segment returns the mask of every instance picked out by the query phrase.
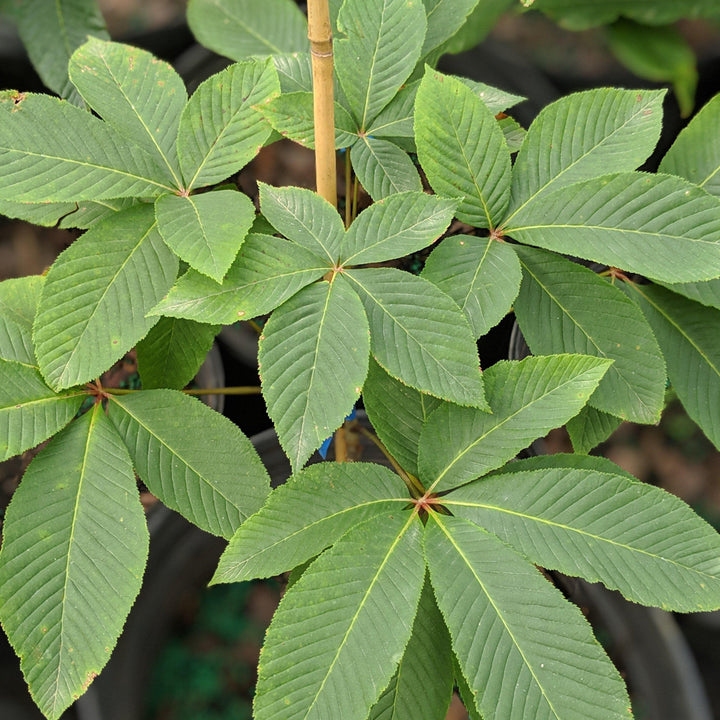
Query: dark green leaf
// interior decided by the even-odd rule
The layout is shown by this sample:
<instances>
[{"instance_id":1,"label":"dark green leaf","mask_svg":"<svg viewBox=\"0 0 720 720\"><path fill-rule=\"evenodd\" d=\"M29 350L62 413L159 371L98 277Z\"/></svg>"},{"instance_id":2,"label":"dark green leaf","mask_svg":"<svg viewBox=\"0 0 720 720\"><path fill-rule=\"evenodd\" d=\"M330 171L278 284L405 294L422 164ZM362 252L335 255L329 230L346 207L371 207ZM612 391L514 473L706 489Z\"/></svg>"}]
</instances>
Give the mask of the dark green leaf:
<instances>
[{"instance_id":1,"label":"dark green leaf","mask_svg":"<svg viewBox=\"0 0 720 720\"><path fill-rule=\"evenodd\" d=\"M410 636L425 573L421 547L422 526L413 513L397 513L378 516L352 528L334 547L319 557L285 595L268 630L260 658L254 708L256 720L293 720L335 717L341 707L343 720L364 720L393 675Z\"/></svg>"},{"instance_id":2,"label":"dark green leaf","mask_svg":"<svg viewBox=\"0 0 720 720\"><path fill-rule=\"evenodd\" d=\"M4 525L4 540L0 563L0 615L5 631L21 659L22 668L33 698L47 718L54 720L83 693L105 665L141 585L148 549L148 533L128 452L98 404L94 409L59 434L31 463L9 507Z\"/></svg>"},{"instance_id":3,"label":"dark green leaf","mask_svg":"<svg viewBox=\"0 0 720 720\"><path fill-rule=\"evenodd\" d=\"M268 235L250 234L243 244L238 256L220 285L208 277L191 270L181 277L165 298L153 309L152 313L190 319L205 323L231 324L240 319L248 320L273 310L291 297L302 288L323 276L330 267L315 255L297 244L284 239Z\"/></svg>"},{"instance_id":4,"label":"dark green leaf","mask_svg":"<svg viewBox=\"0 0 720 720\"><path fill-rule=\"evenodd\" d=\"M240 526L222 555L212 583L234 582L275 575L303 563L334 543L351 527L374 516L401 509L408 504L407 492L399 477L382 465L367 463L335 463L329 462L309 466L292 476L287 483L274 490L263 507Z\"/></svg>"},{"instance_id":5,"label":"dark green leaf","mask_svg":"<svg viewBox=\"0 0 720 720\"><path fill-rule=\"evenodd\" d=\"M419 460L420 478L426 487L439 491L458 486L504 464L538 437L542 437L552 428L561 426L581 409L612 362L580 355L528 357L520 362L498 362L483 373L487 396L492 414L448 404L441 405L430 417L421 434Z\"/></svg>"},{"instance_id":6,"label":"dark green leaf","mask_svg":"<svg viewBox=\"0 0 720 720\"><path fill-rule=\"evenodd\" d=\"M136 350L139 374L144 389L161 388L182 389L194 378L212 345L215 336L220 330L219 326L199 323L190 320L171 318L161 318L144 339L138 343Z\"/></svg>"},{"instance_id":7,"label":"dark green leaf","mask_svg":"<svg viewBox=\"0 0 720 720\"><path fill-rule=\"evenodd\" d=\"M96 378L138 342L158 320L154 317L147 318L146 314L168 290L177 273L177 259L163 242L157 231L152 206L139 205L112 216L95 226L63 252L52 266L44 283L35 324L34 337L37 359L44 377L56 389L70 387Z\"/></svg>"},{"instance_id":8,"label":"dark green leaf","mask_svg":"<svg viewBox=\"0 0 720 720\"><path fill-rule=\"evenodd\" d=\"M369 320L372 352L379 364L394 377L419 390L459 404L486 408L475 340L464 317L454 301L429 282L411 274L389 268L375 268L346 271L343 275L350 279L361 298Z\"/></svg>"},{"instance_id":9,"label":"dark green leaf","mask_svg":"<svg viewBox=\"0 0 720 720\"><path fill-rule=\"evenodd\" d=\"M605 441L618 428L622 421L617 417L588 406L586 406L573 418L565 424L575 453L587 454L599 444Z\"/></svg>"},{"instance_id":10,"label":"dark green leaf","mask_svg":"<svg viewBox=\"0 0 720 720\"><path fill-rule=\"evenodd\" d=\"M455 235L445 239L435 248L426 261L421 276L432 282L451 297L463 311L476 338L484 335L507 314L519 290L522 275L517 256L509 245L484 238L462 235Z\"/></svg>"},{"instance_id":11,"label":"dark green leaf","mask_svg":"<svg viewBox=\"0 0 720 720\"><path fill-rule=\"evenodd\" d=\"M262 333L258 358L263 394L270 417L274 423L280 443L290 459L294 471L299 470L310 456L335 429L339 427L359 396L367 373L370 344L367 321L361 302L342 276L337 275L332 282L319 282L304 288L274 312Z\"/></svg>"},{"instance_id":12,"label":"dark green leaf","mask_svg":"<svg viewBox=\"0 0 720 720\"><path fill-rule=\"evenodd\" d=\"M149 390L126 395L112 395L108 407L108 414L129 449L136 471L151 492L169 507L179 512L200 528L229 539L242 521L259 509L269 493L269 476L249 439L232 422L197 400L174 390Z\"/></svg>"},{"instance_id":13,"label":"dark green leaf","mask_svg":"<svg viewBox=\"0 0 720 720\"><path fill-rule=\"evenodd\" d=\"M364 135L352 148L351 154L352 164L358 179L373 200L378 201L392 194L410 191L422 191L422 184L419 174L413 162L404 150L387 140Z\"/></svg>"},{"instance_id":14,"label":"dark green leaf","mask_svg":"<svg viewBox=\"0 0 720 720\"><path fill-rule=\"evenodd\" d=\"M509 150L493 114L477 96L459 80L427 69L416 98L415 135L419 161L433 189L438 193L463 200L456 213L458 218L477 227L492 228L500 222L510 197L511 166Z\"/></svg>"},{"instance_id":15,"label":"dark green leaf","mask_svg":"<svg viewBox=\"0 0 720 720\"><path fill-rule=\"evenodd\" d=\"M43 283L45 277L38 275L0 281L0 358L33 366L37 366L32 338L32 328Z\"/></svg>"}]
</instances>

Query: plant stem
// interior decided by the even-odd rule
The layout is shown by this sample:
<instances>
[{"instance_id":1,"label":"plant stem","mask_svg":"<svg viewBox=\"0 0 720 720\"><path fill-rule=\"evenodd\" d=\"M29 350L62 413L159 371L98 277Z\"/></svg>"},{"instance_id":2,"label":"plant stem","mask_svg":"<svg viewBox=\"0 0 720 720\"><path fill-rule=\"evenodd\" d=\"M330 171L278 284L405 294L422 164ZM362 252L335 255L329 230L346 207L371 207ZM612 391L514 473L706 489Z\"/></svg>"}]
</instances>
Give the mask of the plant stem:
<instances>
[{"instance_id":1,"label":"plant stem","mask_svg":"<svg viewBox=\"0 0 720 720\"><path fill-rule=\"evenodd\" d=\"M329 13L328 0L308 0L308 35L311 47L313 78L316 176L317 192L335 207L337 206L337 185L334 120L333 73L333 57L332 34Z\"/></svg>"},{"instance_id":2,"label":"plant stem","mask_svg":"<svg viewBox=\"0 0 720 720\"><path fill-rule=\"evenodd\" d=\"M417 478L406 472L397 462L377 436L365 428L361 426L359 428L360 432L373 442L379 448L382 453L388 460L393 468L402 479L413 497L422 497L425 493L425 489Z\"/></svg>"}]
</instances>

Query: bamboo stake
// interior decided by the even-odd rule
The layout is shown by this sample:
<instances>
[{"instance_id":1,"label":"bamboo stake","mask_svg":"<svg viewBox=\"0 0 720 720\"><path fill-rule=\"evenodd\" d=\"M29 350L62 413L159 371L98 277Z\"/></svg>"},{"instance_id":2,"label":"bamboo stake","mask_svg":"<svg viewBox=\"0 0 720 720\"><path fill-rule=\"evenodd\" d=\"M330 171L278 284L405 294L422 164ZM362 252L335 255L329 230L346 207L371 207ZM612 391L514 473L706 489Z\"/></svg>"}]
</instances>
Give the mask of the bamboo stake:
<instances>
[{"instance_id":1,"label":"bamboo stake","mask_svg":"<svg viewBox=\"0 0 720 720\"><path fill-rule=\"evenodd\" d=\"M332 34L329 13L328 0L309 0L308 5L309 36L311 48L313 79L315 142L316 178L317 192L337 208L335 136L334 125L333 71L333 57Z\"/></svg>"}]
</instances>

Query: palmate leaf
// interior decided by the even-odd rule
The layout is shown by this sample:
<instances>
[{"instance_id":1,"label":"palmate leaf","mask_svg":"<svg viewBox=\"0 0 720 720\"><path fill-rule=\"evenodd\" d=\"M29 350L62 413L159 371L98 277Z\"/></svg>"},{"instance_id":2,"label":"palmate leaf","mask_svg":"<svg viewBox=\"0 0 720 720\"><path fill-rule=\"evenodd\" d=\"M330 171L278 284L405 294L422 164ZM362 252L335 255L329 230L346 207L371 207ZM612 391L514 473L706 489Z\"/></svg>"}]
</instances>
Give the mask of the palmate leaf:
<instances>
[{"instance_id":1,"label":"palmate leaf","mask_svg":"<svg viewBox=\"0 0 720 720\"><path fill-rule=\"evenodd\" d=\"M573 418L566 423L566 428L575 453L587 454L598 445L608 439L611 434L618 428L622 421L620 418L601 411L587 405Z\"/></svg>"},{"instance_id":2,"label":"palmate leaf","mask_svg":"<svg viewBox=\"0 0 720 720\"><path fill-rule=\"evenodd\" d=\"M370 344L367 320L361 302L342 276L336 275L332 282L319 282L304 288L275 311L265 326L260 342L258 359L263 395L281 445L290 459L294 471L299 470L311 455L335 429L339 427L359 396L367 372Z\"/></svg>"},{"instance_id":3,"label":"palmate leaf","mask_svg":"<svg viewBox=\"0 0 720 720\"><path fill-rule=\"evenodd\" d=\"M425 10L421 0L368 0L362 3L344 3L340 9L337 20L339 32L347 37L335 41L334 45L336 73L360 129L365 132L370 124L395 95L413 70L420 56L426 29Z\"/></svg>"},{"instance_id":4,"label":"palmate leaf","mask_svg":"<svg viewBox=\"0 0 720 720\"><path fill-rule=\"evenodd\" d=\"M490 239L464 235L455 235L444 239L433 251L426 261L421 276L432 282L449 295L463 311L476 338L484 335L508 313L519 291L522 275L517 255L508 244L495 242Z\"/></svg>"},{"instance_id":5,"label":"palmate leaf","mask_svg":"<svg viewBox=\"0 0 720 720\"><path fill-rule=\"evenodd\" d=\"M411 387L458 404L486 408L475 340L463 315L455 303L430 282L410 274L390 268L373 268L346 271L342 274L349 279L362 300L369 321L372 353L377 362L392 375Z\"/></svg>"},{"instance_id":6,"label":"palmate leaf","mask_svg":"<svg viewBox=\"0 0 720 720\"><path fill-rule=\"evenodd\" d=\"M286 92L257 107L258 112L271 124L274 129L282 135L306 147L315 148L313 97L312 92L304 91ZM345 108L335 101L334 106L335 132L335 147L339 149L350 146L358 140L356 123Z\"/></svg>"},{"instance_id":7,"label":"palmate leaf","mask_svg":"<svg viewBox=\"0 0 720 720\"><path fill-rule=\"evenodd\" d=\"M406 192L396 194L375 203L359 214L350 227L343 241L341 256L343 264L350 265L381 262L413 253L429 245L443 233L451 222L458 201L418 192Z\"/></svg>"},{"instance_id":8,"label":"palmate leaf","mask_svg":"<svg viewBox=\"0 0 720 720\"><path fill-rule=\"evenodd\" d=\"M422 183L416 167L406 152L393 143L383 139L365 135L352 147L351 154L352 164L358 179L373 200L378 201L392 194L422 190Z\"/></svg>"},{"instance_id":9,"label":"palmate leaf","mask_svg":"<svg viewBox=\"0 0 720 720\"><path fill-rule=\"evenodd\" d=\"M268 0L259 5L255 0L190 0L188 7L188 22L193 33L202 45L234 60L241 60L249 57L306 51L308 47L307 19L292 0Z\"/></svg>"},{"instance_id":10,"label":"palmate leaf","mask_svg":"<svg viewBox=\"0 0 720 720\"><path fill-rule=\"evenodd\" d=\"M627 294L638 303L653 329L665 356L670 381L688 414L699 426L716 447L720 449L720 421L717 410L720 405L720 337L717 332L720 325L720 310L704 306L653 285L633 285L623 289Z\"/></svg>"},{"instance_id":11,"label":"palmate leaf","mask_svg":"<svg viewBox=\"0 0 720 720\"><path fill-rule=\"evenodd\" d=\"M0 371L3 381L0 385L0 462L35 446L55 433L63 427L73 418L86 396L84 392L74 391L55 393L44 382L37 369L20 363L0 359Z\"/></svg>"},{"instance_id":12,"label":"palmate leaf","mask_svg":"<svg viewBox=\"0 0 720 720\"><path fill-rule=\"evenodd\" d=\"M374 430L392 455L404 469L416 476L418 472L417 462L420 432L430 413L440 405L442 401L430 395L424 394L398 381L371 359L368 373L363 389L363 402Z\"/></svg>"},{"instance_id":13,"label":"palmate leaf","mask_svg":"<svg viewBox=\"0 0 720 720\"><path fill-rule=\"evenodd\" d=\"M720 95L716 95L706 104L680 133L660 163L659 172L680 176L696 184L715 196L720 196L720 148L717 143L711 141L715 127L720 119Z\"/></svg>"},{"instance_id":14,"label":"palmate leaf","mask_svg":"<svg viewBox=\"0 0 720 720\"><path fill-rule=\"evenodd\" d=\"M329 270L329 266L314 254L293 242L269 235L250 234L243 244L238 256L221 284L191 269L181 277L165 298L153 309L153 313L194 320L204 323L230 324L241 319L247 320L270 311L282 304L302 288L321 277Z\"/></svg>"},{"instance_id":15,"label":"palmate leaf","mask_svg":"<svg viewBox=\"0 0 720 720\"><path fill-rule=\"evenodd\" d=\"M501 471L451 492L443 499L454 516L465 518L493 533L537 565L594 581L599 581L637 603L683 612L720 608L720 535L674 495L630 478L602 458L555 454L550 463L548 458L532 458L511 464Z\"/></svg>"},{"instance_id":16,"label":"palmate leaf","mask_svg":"<svg viewBox=\"0 0 720 720\"><path fill-rule=\"evenodd\" d=\"M272 59L279 76L281 92L284 94L298 92L312 92L313 86L311 53L307 52L295 52L291 54L273 55Z\"/></svg>"},{"instance_id":17,"label":"palmate leaf","mask_svg":"<svg viewBox=\"0 0 720 720\"><path fill-rule=\"evenodd\" d=\"M592 635L590 626L576 607L572 605L540 575L536 568L488 532L464 519L434 514L425 531L425 554L438 604L450 631L453 646L463 673L476 697L478 708L485 720L618 720L631 718L630 703L622 679Z\"/></svg>"},{"instance_id":18,"label":"palmate leaf","mask_svg":"<svg viewBox=\"0 0 720 720\"><path fill-rule=\"evenodd\" d=\"M437 193L462 200L456 214L459 219L478 227L493 228L501 220L509 199L511 173L510 153L493 114L474 92L460 81L427 68L416 97L415 134L419 161L432 187Z\"/></svg>"},{"instance_id":19,"label":"palmate leaf","mask_svg":"<svg viewBox=\"0 0 720 720\"><path fill-rule=\"evenodd\" d=\"M14 361L33 366L37 366L32 338L32 327L40 294L44 280L43 276L36 275L0 281L0 359Z\"/></svg>"},{"instance_id":20,"label":"palmate leaf","mask_svg":"<svg viewBox=\"0 0 720 720\"><path fill-rule=\"evenodd\" d=\"M36 71L48 88L77 105L82 103L82 99L68 77L68 63L74 51L86 41L89 35L102 39L110 39L104 21L96 0L57 0L51 4L45 0L8 0L24 46Z\"/></svg>"},{"instance_id":21,"label":"palmate leaf","mask_svg":"<svg viewBox=\"0 0 720 720\"><path fill-rule=\"evenodd\" d=\"M221 557L212 583L234 582L275 575L306 562L334 543L352 526L381 513L398 511L408 505L407 491L397 475L384 466L372 463L332 463L328 462L310 466L293 475L287 482L274 490L263 507L240 526Z\"/></svg>"},{"instance_id":22,"label":"palmate leaf","mask_svg":"<svg viewBox=\"0 0 720 720\"><path fill-rule=\"evenodd\" d=\"M164 171L167 182L178 188L182 187L175 146L181 113L187 100L184 82L170 65L157 59L149 52L121 44L91 38L72 55L69 67L70 78L84 99L114 130L149 153Z\"/></svg>"},{"instance_id":23,"label":"palmate leaf","mask_svg":"<svg viewBox=\"0 0 720 720\"><path fill-rule=\"evenodd\" d=\"M10 200L0 200L0 214L10 218L23 220L39 226L48 227L53 227L57 225L60 218L75 211L76 207L75 203L51 203L47 202L43 203L14 202Z\"/></svg>"},{"instance_id":24,"label":"palmate leaf","mask_svg":"<svg viewBox=\"0 0 720 720\"><path fill-rule=\"evenodd\" d=\"M672 176L627 172L594 178L547 194L515 213L504 232L519 241L616 267L670 283L714 279L720 274L720 201L685 180Z\"/></svg>"},{"instance_id":25,"label":"palmate leaf","mask_svg":"<svg viewBox=\"0 0 720 720\"><path fill-rule=\"evenodd\" d=\"M658 423L663 408L666 376L664 359L652 331L639 309L618 289L590 270L559 256L533 248L514 246L523 268L523 281L515 305L515 312L526 341L534 354L578 353L610 359L614 361L588 402L595 408L627 420L642 423Z\"/></svg>"},{"instance_id":26,"label":"palmate leaf","mask_svg":"<svg viewBox=\"0 0 720 720\"><path fill-rule=\"evenodd\" d=\"M368 720L404 720L408 718L445 718L453 690L452 653L450 639L428 578L426 577L414 622L410 639L395 675L368 716Z\"/></svg>"},{"instance_id":27,"label":"palmate leaf","mask_svg":"<svg viewBox=\"0 0 720 720\"><path fill-rule=\"evenodd\" d=\"M713 308L720 309L720 278L702 282L690 283L659 283L672 291L699 303Z\"/></svg>"},{"instance_id":28,"label":"palmate leaf","mask_svg":"<svg viewBox=\"0 0 720 720\"><path fill-rule=\"evenodd\" d=\"M270 135L271 127L252 106L264 102L279 93L279 81L272 60L237 63L214 75L200 85L191 97L182 113L178 130L177 151L187 191L224 180L242 168L254 157Z\"/></svg>"},{"instance_id":29,"label":"palmate leaf","mask_svg":"<svg viewBox=\"0 0 720 720\"><path fill-rule=\"evenodd\" d=\"M610 167L613 172L636 169L651 153L660 135L662 116L662 101L665 91L644 91L603 88L573 94L553 103L542 110L530 127L518 155L513 169L510 208L510 223L514 218L514 214L526 205L549 192L582 180L605 174Z\"/></svg>"},{"instance_id":30,"label":"palmate leaf","mask_svg":"<svg viewBox=\"0 0 720 720\"><path fill-rule=\"evenodd\" d=\"M255 209L251 200L243 194L234 190L219 190L198 195L183 197L176 195L167 195L159 198L155 205L155 212L159 231L167 245L193 268L220 283L234 260L255 218Z\"/></svg>"},{"instance_id":31,"label":"palmate leaf","mask_svg":"<svg viewBox=\"0 0 720 720\"><path fill-rule=\"evenodd\" d=\"M118 135L112 128L88 112L51 96L3 90L0 94L0 199L31 202L92 200L123 197L152 197L174 190L166 181L163 169L142 149Z\"/></svg>"},{"instance_id":32,"label":"palmate leaf","mask_svg":"<svg viewBox=\"0 0 720 720\"><path fill-rule=\"evenodd\" d=\"M352 528L329 550L319 557L287 592L280 604L267 633L258 668L258 680L253 712L257 719L312 720L336 716L341 707L343 720L364 720L393 675L410 636L425 573L421 547L422 527L416 516L408 512L385 513Z\"/></svg>"},{"instance_id":33,"label":"palmate leaf","mask_svg":"<svg viewBox=\"0 0 720 720\"><path fill-rule=\"evenodd\" d=\"M260 190L260 204L262 213L278 232L331 264L337 260L345 234L343 222L337 210L325 199L316 193L304 188L290 187L275 188L264 183L258 183Z\"/></svg>"},{"instance_id":34,"label":"palmate leaf","mask_svg":"<svg viewBox=\"0 0 720 720\"><path fill-rule=\"evenodd\" d=\"M492 414L448 404L441 406L431 415L420 436L419 470L424 486L437 492L458 486L504 464L538 437L542 437L552 428L561 426L578 412L595 389L612 361L580 355L558 355L552 356L529 357L521 361L497 363L484 372L487 397Z\"/></svg>"},{"instance_id":35,"label":"palmate leaf","mask_svg":"<svg viewBox=\"0 0 720 720\"><path fill-rule=\"evenodd\" d=\"M161 388L182 389L194 378L212 346L214 338L220 330L220 326L200 323L185 319L161 318L144 339L139 342L136 347L138 367L143 389Z\"/></svg>"},{"instance_id":36,"label":"palmate leaf","mask_svg":"<svg viewBox=\"0 0 720 720\"><path fill-rule=\"evenodd\" d=\"M92 380L102 373L140 340L157 321L155 317L146 318L146 314L168 290L177 273L177 259L163 242L156 228L152 206L139 205L114 215L93 227L60 255L49 271L43 287L34 328L34 338L38 363L47 382L57 390Z\"/></svg>"},{"instance_id":37,"label":"palmate leaf","mask_svg":"<svg viewBox=\"0 0 720 720\"><path fill-rule=\"evenodd\" d=\"M108 414L129 450L137 473L153 494L169 507L179 512L197 526L211 533L230 538L241 522L260 508L269 493L269 476L251 443L234 424L196 399L172 390L149 390L127 395L112 395L108 407Z\"/></svg>"},{"instance_id":38,"label":"palmate leaf","mask_svg":"<svg viewBox=\"0 0 720 720\"><path fill-rule=\"evenodd\" d=\"M106 663L141 584L148 550L148 533L132 467L126 448L98 405L63 431L32 461L9 507L4 525L4 541L0 561L0 618L13 647L20 656L23 672L33 697L47 719L54 720L83 693Z\"/></svg>"}]
</instances>

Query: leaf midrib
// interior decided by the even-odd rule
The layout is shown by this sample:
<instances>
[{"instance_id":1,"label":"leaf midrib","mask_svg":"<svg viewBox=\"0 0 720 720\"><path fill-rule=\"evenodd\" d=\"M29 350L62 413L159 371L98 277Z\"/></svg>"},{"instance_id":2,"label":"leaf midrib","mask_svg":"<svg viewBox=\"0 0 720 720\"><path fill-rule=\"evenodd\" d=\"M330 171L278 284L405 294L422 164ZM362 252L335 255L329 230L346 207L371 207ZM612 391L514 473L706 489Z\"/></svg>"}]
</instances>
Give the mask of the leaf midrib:
<instances>
[{"instance_id":1,"label":"leaf midrib","mask_svg":"<svg viewBox=\"0 0 720 720\"><path fill-rule=\"evenodd\" d=\"M594 534L585 530L538 516L532 515L505 507L480 502L453 500L449 496L443 501L443 505L451 505L490 510L527 520L538 524L542 524L585 537L600 543L605 543L629 552L634 553L667 563L678 568L695 573L718 584L718 577L671 559L654 554L646 550L622 543L609 538ZM613 475L605 474L609 477Z\"/></svg>"},{"instance_id":2,"label":"leaf midrib","mask_svg":"<svg viewBox=\"0 0 720 720\"><path fill-rule=\"evenodd\" d=\"M578 380L593 369L597 369L597 365L593 368L588 368L582 371L580 374L574 375L559 385L554 386L539 396L533 398L531 402L519 408L515 411L496 424L492 426L482 435L476 438L473 442L469 444L459 453L454 458L442 471L429 488L427 492L432 492L451 468L480 443L497 430L501 428L508 422L534 405L544 399ZM499 416L487 414L488 419L492 419Z\"/></svg>"},{"instance_id":3,"label":"leaf midrib","mask_svg":"<svg viewBox=\"0 0 720 720\"><path fill-rule=\"evenodd\" d=\"M652 104L652 100L650 103L644 103L642 107L622 124L614 129L610 134L603 137L601 141L591 147L574 161L563 169L556 175L549 179L539 188L525 200L523 201L521 205L514 209L505 222L508 223L527 205L533 200L546 191L548 187L560 181L564 174L568 172L578 164L596 151L610 140L618 133L624 130L631 122L635 121L638 116ZM564 120L568 119L566 114Z\"/></svg>"},{"instance_id":4,"label":"leaf midrib","mask_svg":"<svg viewBox=\"0 0 720 720\"><path fill-rule=\"evenodd\" d=\"M540 681L536 674L533 666L529 661L502 613L481 579L477 574L475 570L467 556L455 541L448 529L444 526L438 514L433 512L432 517L462 559L484 593L516 649L534 680L549 708L557 720L561 720L553 704L545 691L544 686ZM487 533L488 532L481 529L480 530Z\"/></svg>"}]
</instances>

